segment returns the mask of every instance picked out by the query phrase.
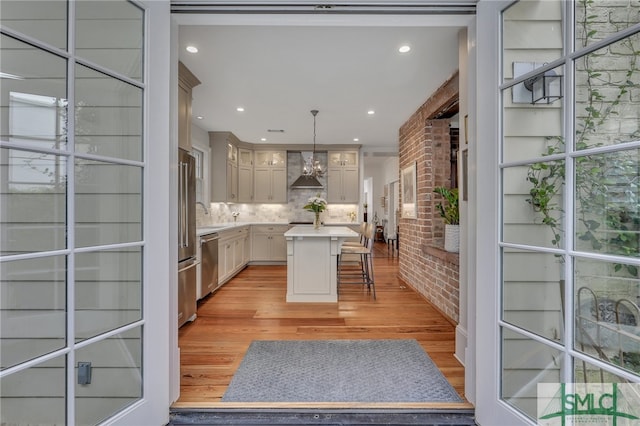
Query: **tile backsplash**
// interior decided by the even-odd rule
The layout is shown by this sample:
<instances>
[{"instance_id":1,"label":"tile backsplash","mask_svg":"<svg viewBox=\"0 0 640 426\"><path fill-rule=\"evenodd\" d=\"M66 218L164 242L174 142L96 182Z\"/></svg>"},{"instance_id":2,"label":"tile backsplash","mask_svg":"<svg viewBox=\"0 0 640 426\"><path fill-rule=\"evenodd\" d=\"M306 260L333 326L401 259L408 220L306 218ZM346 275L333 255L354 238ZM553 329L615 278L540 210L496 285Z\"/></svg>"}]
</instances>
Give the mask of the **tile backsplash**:
<instances>
[{"instance_id":1,"label":"tile backsplash","mask_svg":"<svg viewBox=\"0 0 640 426\"><path fill-rule=\"evenodd\" d=\"M238 212L237 222L249 222L253 223L260 222L271 223L278 222L287 223L293 221L312 221L314 216L313 212L302 209L310 195L307 197L295 203L283 204L243 204L211 203L208 214L204 214L204 209L198 206L196 219L198 227L223 223L233 222L232 212ZM352 222L359 222L363 219L358 216L357 205L336 205L330 204L325 212L320 215L324 223L348 223L352 221L349 212L356 212L356 218Z\"/></svg>"},{"instance_id":2,"label":"tile backsplash","mask_svg":"<svg viewBox=\"0 0 640 426\"><path fill-rule=\"evenodd\" d=\"M313 221L314 213L303 209L309 198L318 194L326 199L326 189L290 189L290 185L300 176L302 169L302 158L300 153L289 152L287 164L288 178L288 204L253 204L231 203L211 203L207 215L201 206L196 207L196 216L197 226L203 226L224 223L233 222L232 212L238 212L237 222L280 222L287 223L293 221ZM321 214L321 219L326 223L347 223L352 222L350 213L355 211L356 217L353 222L359 222L363 219L358 204L329 204L327 210ZM326 165L327 153L316 153L320 163ZM320 181L326 188L326 178L320 177Z\"/></svg>"}]
</instances>

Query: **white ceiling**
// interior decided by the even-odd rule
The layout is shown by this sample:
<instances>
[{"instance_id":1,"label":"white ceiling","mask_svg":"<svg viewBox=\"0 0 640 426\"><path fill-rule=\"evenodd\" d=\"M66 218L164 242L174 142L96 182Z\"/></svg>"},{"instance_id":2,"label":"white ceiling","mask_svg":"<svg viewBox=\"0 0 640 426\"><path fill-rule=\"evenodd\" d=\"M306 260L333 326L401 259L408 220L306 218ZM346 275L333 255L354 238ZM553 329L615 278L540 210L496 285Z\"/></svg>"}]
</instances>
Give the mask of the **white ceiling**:
<instances>
[{"instance_id":1,"label":"white ceiling","mask_svg":"<svg viewBox=\"0 0 640 426\"><path fill-rule=\"evenodd\" d=\"M203 82L193 91L193 115L205 117L194 122L206 131L231 131L241 140L253 143L313 143L313 118L309 110L319 109L316 119L316 143L321 144L362 144L366 151L393 151L397 149L399 128L411 115L458 67L458 27L383 26L219 25L179 25L179 59ZM400 54L397 49L403 44L409 44L412 49L408 54ZM194 55L185 51L186 45L195 45L200 51ZM269 129L284 130L284 133L269 133ZM246 109L241 114L235 110L239 105ZM369 109L376 110L374 115L366 114Z\"/></svg>"}]
</instances>

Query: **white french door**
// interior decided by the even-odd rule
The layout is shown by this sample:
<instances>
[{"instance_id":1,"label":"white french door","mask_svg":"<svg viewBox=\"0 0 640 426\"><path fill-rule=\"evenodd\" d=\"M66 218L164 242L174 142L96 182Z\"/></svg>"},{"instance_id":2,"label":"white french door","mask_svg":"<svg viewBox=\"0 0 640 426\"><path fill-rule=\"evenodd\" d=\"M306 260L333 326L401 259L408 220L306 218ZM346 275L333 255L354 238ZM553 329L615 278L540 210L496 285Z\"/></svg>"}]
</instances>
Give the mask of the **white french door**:
<instances>
[{"instance_id":1,"label":"white french door","mask_svg":"<svg viewBox=\"0 0 640 426\"><path fill-rule=\"evenodd\" d=\"M583 397L594 390L584 385L640 383L640 245L640 101L633 94L640 85L640 28L636 6L609 2L533 0L511 2L479 2L478 27L490 29L479 34L479 80L492 84L480 84L478 97L487 108L478 111L478 139L486 143L478 149L478 163L487 167L478 171L478 212L491 219L478 228L478 383L488 383L487 392L478 391L478 423L494 425L535 424L540 413L538 384L577 384L574 391Z\"/></svg>"},{"instance_id":2,"label":"white french door","mask_svg":"<svg viewBox=\"0 0 640 426\"><path fill-rule=\"evenodd\" d=\"M121 0L113 1L2 1L0 59L1 98L0 157L0 360L0 422L4 424L162 424L168 421L168 345L169 271L147 265L169 263L169 214L167 192L169 171L169 124L169 92L163 83L169 80L169 59L165 49L153 49L153 45L169 46L169 5L165 2L142 3ZM162 225L164 233L150 232Z\"/></svg>"}]
</instances>

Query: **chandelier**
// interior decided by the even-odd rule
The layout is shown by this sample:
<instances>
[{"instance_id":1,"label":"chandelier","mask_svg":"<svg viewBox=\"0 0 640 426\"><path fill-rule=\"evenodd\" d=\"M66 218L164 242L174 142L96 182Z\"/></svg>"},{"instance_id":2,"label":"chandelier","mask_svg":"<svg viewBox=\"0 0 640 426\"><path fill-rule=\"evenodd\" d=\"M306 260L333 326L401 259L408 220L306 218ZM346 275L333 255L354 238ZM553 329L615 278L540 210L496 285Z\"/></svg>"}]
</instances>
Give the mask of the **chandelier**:
<instances>
[{"instance_id":1,"label":"chandelier","mask_svg":"<svg viewBox=\"0 0 640 426\"><path fill-rule=\"evenodd\" d=\"M316 153L316 116L319 111L317 110L312 110L310 111L313 116L313 151L311 155L305 159L302 175L306 176L321 177L324 175L325 171L317 158Z\"/></svg>"}]
</instances>

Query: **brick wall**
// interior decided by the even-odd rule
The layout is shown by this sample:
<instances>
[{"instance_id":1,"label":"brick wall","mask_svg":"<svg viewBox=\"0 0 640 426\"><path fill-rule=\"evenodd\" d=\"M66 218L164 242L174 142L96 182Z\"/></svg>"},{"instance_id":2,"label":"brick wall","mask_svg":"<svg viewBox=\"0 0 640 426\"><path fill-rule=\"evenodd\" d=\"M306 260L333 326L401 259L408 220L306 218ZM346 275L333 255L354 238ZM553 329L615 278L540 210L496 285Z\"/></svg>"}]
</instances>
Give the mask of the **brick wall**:
<instances>
[{"instance_id":1,"label":"brick wall","mask_svg":"<svg viewBox=\"0 0 640 426\"><path fill-rule=\"evenodd\" d=\"M400 171L415 162L417 175L416 199L417 203L417 219L399 219L400 231L400 278L424 296L453 321L458 322L459 287L458 255L443 251L444 225L435 208L436 201L433 190L436 186L450 186L450 144L449 129L450 119L435 119L443 107L449 105L458 95L458 74L456 73L435 92L409 119L399 130L399 159Z\"/></svg>"}]
</instances>

